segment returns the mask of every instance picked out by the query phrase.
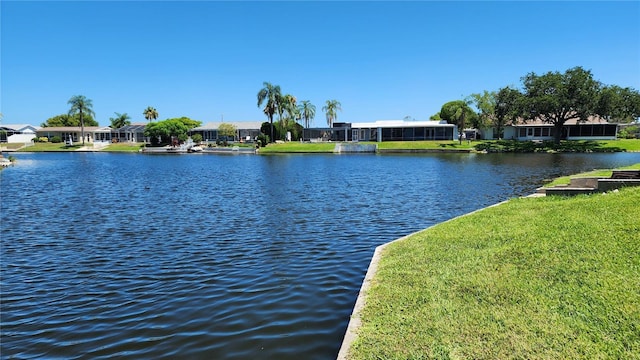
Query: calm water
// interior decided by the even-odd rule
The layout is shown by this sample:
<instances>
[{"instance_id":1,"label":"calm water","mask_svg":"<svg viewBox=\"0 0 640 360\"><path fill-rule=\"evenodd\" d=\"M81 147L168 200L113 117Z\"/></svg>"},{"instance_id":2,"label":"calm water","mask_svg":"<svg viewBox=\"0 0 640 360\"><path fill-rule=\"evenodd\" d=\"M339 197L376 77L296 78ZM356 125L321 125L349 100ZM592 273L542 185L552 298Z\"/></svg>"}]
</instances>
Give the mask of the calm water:
<instances>
[{"instance_id":1,"label":"calm water","mask_svg":"<svg viewBox=\"0 0 640 360\"><path fill-rule=\"evenodd\" d=\"M418 155L289 155L279 156L159 155L89 153L15 154L20 163L1 172L1 328L0 351L2 358L126 358L331 359L336 357L362 280L376 246L442 221L509 198L532 193L545 179L597 168L609 168L640 162L640 154Z\"/></svg>"}]
</instances>

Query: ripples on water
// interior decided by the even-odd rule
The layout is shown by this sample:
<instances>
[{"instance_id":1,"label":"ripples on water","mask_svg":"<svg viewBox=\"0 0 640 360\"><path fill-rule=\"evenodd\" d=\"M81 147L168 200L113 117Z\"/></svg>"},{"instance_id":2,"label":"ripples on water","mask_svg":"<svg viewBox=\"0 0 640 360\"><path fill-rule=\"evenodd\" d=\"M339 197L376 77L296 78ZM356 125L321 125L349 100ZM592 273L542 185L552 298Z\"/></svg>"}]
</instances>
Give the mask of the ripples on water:
<instances>
[{"instance_id":1,"label":"ripples on water","mask_svg":"<svg viewBox=\"0 0 640 360\"><path fill-rule=\"evenodd\" d=\"M19 164L1 172L1 352L3 358L112 358L143 358L330 359L336 356L362 280L375 246L466 212L516 196L530 194L545 179L580 171L625 165L640 161L640 154L538 155L314 155L252 156L101 154L16 154Z\"/></svg>"}]
</instances>

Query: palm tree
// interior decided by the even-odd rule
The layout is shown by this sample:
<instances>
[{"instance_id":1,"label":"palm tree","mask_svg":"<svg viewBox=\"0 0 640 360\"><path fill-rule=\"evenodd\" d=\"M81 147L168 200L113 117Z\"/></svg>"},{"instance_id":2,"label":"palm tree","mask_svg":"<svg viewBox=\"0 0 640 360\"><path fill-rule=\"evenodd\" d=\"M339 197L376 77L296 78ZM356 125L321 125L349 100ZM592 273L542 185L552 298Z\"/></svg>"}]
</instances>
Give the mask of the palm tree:
<instances>
[{"instance_id":1,"label":"palm tree","mask_svg":"<svg viewBox=\"0 0 640 360\"><path fill-rule=\"evenodd\" d=\"M264 82L263 85L264 87L258 92L257 97L257 106L260 107L262 103L266 101L265 107L263 111L268 118L270 122L270 140L272 143L274 138L273 123L273 115L279 111L279 106L281 94L280 86L276 85L275 86L268 82Z\"/></svg>"},{"instance_id":2,"label":"palm tree","mask_svg":"<svg viewBox=\"0 0 640 360\"><path fill-rule=\"evenodd\" d=\"M283 135L285 134L289 126L289 120L295 121L299 118L299 114L297 106L296 107L297 100L295 96L288 94L281 97L281 104L280 108L287 114L284 118L281 118L281 124L283 131Z\"/></svg>"},{"instance_id":3,"label":"palm tree","mask_svg":"<svg viewBox=\"0 0 640 360\"><path fill-rule=\"evenodd\" d=\"M84 129L84 123L83 114L87 114L95 116L95 114L92 108L92 101L84 96L82 95L76 95L71 98L68 102L71 106L69 111L69 115L72 116L76 114L79 114L81 129L82 143L84 147L85 142Z\"/></svg>"},{"instance_id":4,"label":"palm tree","mask_svg":"<svg viewBox=\"0 0 640 360\"><path fill-rule=\"evenodd\" d=\"M127 113L122 114L115 112L116 117L114 118L110 118L111 124L111 128L116 129L118 129L127 125L131 125L130 118Z\"/></svg>"},{"instance_id":5,"label":"palm tree","mask_svg":"<svg viewBox=\"0 0 640 360\"><path fill-rule=\"evenodd\" d=\"M333 123L337 118L337 111L341 111L341 104L339 101L335 100L327 100L325 105L322 109L326 114L327 124L331 127L332 127Z\"/></svg>"},{"instance_id":6,"label":"palm tree","mask_svg":"<svg viewBox=\"0 0 640 360\"><path fill-rule=\"evenodd\" d=\"M298 110L305 122L305 128L309 128L310 124L310 121L314 119L315 115L316 109L315 105L311 104L309 100L304 100L300 106L299 104Z\"/></svg>"},{"instance_id":7,"label":"palm tree","mask_svg":"<svg viewBox=\"0 0 640 360\"><path fill-rule=\"evenodd\" d=\"M149 121L151 121L157 119L159 115L156 109L150 106L148 106L143 112L144 117Z\"/></svg>"}]
</instances>

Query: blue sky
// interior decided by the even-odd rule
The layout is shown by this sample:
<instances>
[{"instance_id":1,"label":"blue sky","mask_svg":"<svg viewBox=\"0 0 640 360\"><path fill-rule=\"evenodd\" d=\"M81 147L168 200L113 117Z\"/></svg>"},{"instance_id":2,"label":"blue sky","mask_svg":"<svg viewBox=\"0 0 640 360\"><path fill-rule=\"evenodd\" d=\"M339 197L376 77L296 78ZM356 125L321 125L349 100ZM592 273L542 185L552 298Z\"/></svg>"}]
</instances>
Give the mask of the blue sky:
<instances>
[{"instance_id":1,"label":"blue sky","mask_svg":"<svg viewBox=\"0 0 640 360\"><path fill-rule=\"evenodd\" d=\"M337 121L355 122L410 117L425 121L446 102L463 98L470 94L520 84L520 78L530 72L564 71L577 65L591 70L599 82L640 89L640 2L456 2L306 2L236 2L100 1L40 2L3 0L0 4L1 21L0 108L4 124L21 123L41 124L50 117L69 111L68 100L75 94L91 98L97 121L106 126L115 112L130 114L133 122L146 122L141 112L149 105L158 109L160 119L184 116L201 121L267 121L255 98L264 81L281 86L282 91L316 104L315 127L327 124L321 109L327 99L336 99L343 105Z\"/></svg>"}]
</instances>

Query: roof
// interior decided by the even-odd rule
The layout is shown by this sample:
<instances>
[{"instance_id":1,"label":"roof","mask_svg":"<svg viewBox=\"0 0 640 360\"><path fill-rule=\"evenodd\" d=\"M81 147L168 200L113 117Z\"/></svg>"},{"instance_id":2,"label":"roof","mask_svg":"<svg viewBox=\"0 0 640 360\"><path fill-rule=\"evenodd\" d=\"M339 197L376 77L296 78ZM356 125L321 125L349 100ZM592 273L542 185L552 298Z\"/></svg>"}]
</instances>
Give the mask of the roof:
<instances>
[{"instance_id":1,"label":"roof","mask_svg":"<svg viewBox=\"0 0 640 360\"><path fill-rule=\"evenodd\" d=\"M40 126L36 126L29 124L2 124L4 125L0 125L0 128L7 130L10 130L18 132L28 128L38 131L41 127Z\"/></svg>"},{"instance_id":2,"label":"roof","mask_svg":"<svg viewBox=\"0 0 640 360\"><path fill-rule=\"evenodd\" d=\"M377 120L374 122L350 123L352 128L398 128L421 127L454 127L455 125L446 123L446 121L433 121L429 120L425 121L409 120Z\"/></svg>"},{"instance_id":3,"label":"roof","mask_svg":"<svg viewBox=\"0 0 640 360\"><path fill-rule=\"evenodd\" d=\"M43 127L38 130L39 133L52 132L78 132L82 131L81 127L77 126L78 127ZM85 132L111 132L112 129L110 127L90 126L85 126L84 129Z\"/></svg>"},{"instance_id":4,"label":"roof","mask_svg":"<svg viewBox=\"0 0 640 360\"><path fill-rule=\"evenodd\" d=\"M580 121L576 118L568 120L564 123L565 126L570 125L599 125L599 124L603 125L605 124L616 125L616 123L609 123L606 119L596 116L591 116L585 121ZM543 122L541 119L537 119L533 121L524 122L520 121L513 126L519 127L542 126L553 126L553 124L547 122Z\"/></svg>"},{"instance_id":5,"label":"roof","mask_svg":"<svg viewBox=\"0 0 640 360\"><path fill-rule=\"evenodd\" d=\"M141 132L145 130L146 124L130 124L132 125L127 125L113 130L116 132Z\"/></svg>"},{"instance_id":6,"label":"roof","mask_svg":"<svg viewBox=\"0 0 640 360\"><path fill-rule=\"evenodd\" d=\"M202 126L198 127L192 129L192 131L196 131L217 130L222 123L234 125L238 130L251 130L260 129L262 125L263 121L239 121L235 122L227 121L221 122L211 122L207 123Z\"/></svg>"}]
</instances>

